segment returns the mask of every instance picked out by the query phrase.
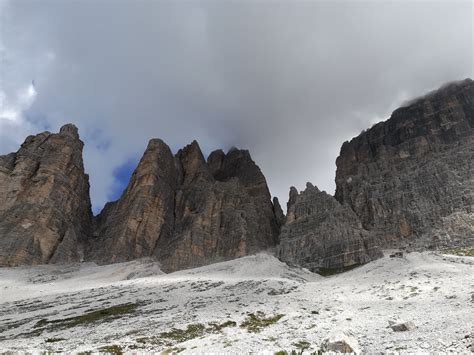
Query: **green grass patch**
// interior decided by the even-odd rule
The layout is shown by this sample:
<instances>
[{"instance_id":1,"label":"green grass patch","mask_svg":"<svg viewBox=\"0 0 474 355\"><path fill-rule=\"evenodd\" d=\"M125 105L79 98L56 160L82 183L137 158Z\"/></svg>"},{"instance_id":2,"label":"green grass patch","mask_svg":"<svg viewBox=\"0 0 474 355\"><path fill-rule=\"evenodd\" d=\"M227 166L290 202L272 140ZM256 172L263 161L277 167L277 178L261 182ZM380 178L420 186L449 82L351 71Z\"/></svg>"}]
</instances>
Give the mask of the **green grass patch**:
<instances>
[{"instance_id":1,"label":"green grass patch","mask_svg":"<svg viewBox=\"0 0 474 355\"><path fill-rule=\"evenodd\" d=\"M264 328L276 323L285 315L280 314L273 316L267 318L263 312L257 311L259 312L249 314L245 320L240 326L242 328L246 328L250 332L254 333L259 332Z\"/></svg>"},{"instance_id":2,"label":"green grass patch","mask_svg":"<svg viewBox=\"0 0 474 355\"><path fill-rule=\"evenodd\" d=\"M207 329L214 332L220 332L223 328L232 327L236 327L237 325L238 324L234 321L230 321L230 320L220 324L214 323L210 323L209 325L211 326Z\"/></svg>"},{"instance_id":3,"label":"green grass patch","mask_svg":"<svg viewBox=\"0 0 474 355\"><path fill-rule=\"evenodd\" d=\"M306 354L308 353L303 351L305 350L298 350L300 351L295 350L287 351L281 350L277 352L275 352L275 355L301 355ZM323 352L320 350L310 353L310 355L323 355Z\"/></svg>"},{"instance_id":4,"label":"green grass patch","mask_svg":"<svg viewBox=\"0 0 474 355\"><path fill-rule=\"evenodd\" d=\"M197 324L189 324L185 329L173 328L169 331L158 334L158 336L138 338L136 340L137 343L146 344L161 345L165 345L170 346L174 343L179 343L187 341L196 338L201 337L207 334L212 333L221 332L224 328L237 326L237 323L229 320L222 323L210 323L207 327L203 324L195 323Z\"/></svg>"},{"instance_id":5,"label":"green grass patch","mask_svg":"<svg viewBox=\"0 0 474 355\"><path fill-rule=\"evenodd\" d=\"M175 347L173 348L167 349L162 352L161 354L164 355L176 354L181 352L187 349L185 348L181 348Z\"/></svg>"},{"instance_id":6,"label":"green grass patch","mask_svg":"<svg viewBox=\"0 0 474 355\"><path fill-rule=\"evenodd\" d=\"M393 351L398 351L396 352L407 350L408 347L406 345L402 345L400 346L395 346L393 349ZM392 350L391 348L390 350Z\"/></svg>"},{"instance_id":7,"label":"green grass patch","mask_svg":"<svg viewBox=\"0 0 474 355\"><path fill-rule=\"evenodd\" d=\"M467 256L474 257L474 247L462 247L458 248L448 249L442 251L442 253L447 254L455 255L460 256Z\"/></svg>"},{"instance_id":8,"label":"green grass patch","mask_svg":"<svg viewBox=\"0 0 474 355\"><path fill-rule=\"evenodd\" d=\"M303 351L309 348L311 344L307 341L306 340L302 340L297 342L296 342L292 344L294 347Z\"/></svg>"},{"instance_id":9,"label":"green grass patch","mask_svg":"<svg viewBox=\"0 0 474 355\"><path fill-rule=\"evenodd\" d=\"M206 327L202 324L189 324L186 329L180 329L174 328L167 332L163 332L158 335L161 338L172 340L176 342L182 342L196 338L202 336L206 333Z\"/></svg>"},{"instance_id":10,"label":"green grass patch","mask_svg":"<svg viewBox=\"0 0 474 355\"><path fill-rule=\"evenodd\" d=\"M337 268L319 268L315 269L315 272L322 276L326 277L338 274L352 270L362 265L358 264L355 264L353 265Z\"/></svg>"},{"instance_id":11,"label":"green grass patch","mask_svg":"<svg viewBox=\"0 0 474 355\"><path fill-rule=\"evenodd\" d=\"M42 319L35 324L33 328L42 328L41 331L46 329L51 330L69 328L86 325L100 321L108 321L113 320L134 312L139 305L140 304L124 304L90 312L77 316L61 319L52 320Z\"/></svg>"},{"instance_id":12,"label":"green grass patch","mask_svg":"<svg viewBox=\"0 0 474 355\"><path fill-rule=\"evenodd\" d=\"M63 338L49 338L44 341L48 343L53 343L62 341L66 340Z\"/></svg>"},{"instance_id":13,"label":"green grass patch","mask_svg":"<svg viewBox=\"0 0 474 355\"><path fill-rule=\"evenodd\" d=\"M109 345L99 348L99 351L103 353L119 355L121 355L123 354L123 350L120 346L116 345Z\"/></svg>"},{"instance_id":14,"label":"green grass patch","mask_svg":"<svg viewBox=\"0 0 474 355\"><path fill-rule=\"evenodd\" d=\"M209 334L214 334L222 331L223 329L237 326L236 321L228 320L221 323L208 323L207 325L198 323L194 324L188 324L185 329L175 328L165 332L162 332L155 336L136 338L135 340L138 348L147 345L172 347L176 344L188 341L197 338L203 337ZM264 312L258 312L255 314L249 314L245 321L239 326L245 328L250 332L257 332L261 329L277 322L284 315L278 315L271 317L265 317ZM177 353L185 349L180 348L171 348L167 350ZM227 345L230 346L231 342Z\"/></svg>"}]
</instances>

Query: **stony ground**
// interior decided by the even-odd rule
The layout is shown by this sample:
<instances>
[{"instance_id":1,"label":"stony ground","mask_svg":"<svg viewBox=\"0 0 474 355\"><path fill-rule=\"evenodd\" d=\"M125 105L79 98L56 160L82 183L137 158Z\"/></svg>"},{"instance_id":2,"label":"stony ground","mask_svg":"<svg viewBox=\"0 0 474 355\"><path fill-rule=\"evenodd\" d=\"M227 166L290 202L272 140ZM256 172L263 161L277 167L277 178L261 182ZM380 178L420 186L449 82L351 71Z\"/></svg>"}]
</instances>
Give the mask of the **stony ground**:
<instances>
[{"instance_id":1,"label":"stony ground","mask_svg":"<svg viewBox=\"0 0 474 355\"><path fill-rule=\"evenodd\" d=\"M345 330L353 333L363 353L388 352L468 352L473 339L474 311L474 259L469 256L451 256L432 253L410 253L401 258L386 257L348 272L328 277L322 277L301 269L291 268L269 255L263 254L170 274L163 274L155 263L145 260L99 267L92 264L71 265L66 267L46 266L27 268L0 268L0 350L4 352L33 351L105 351L118 353L122 351L159 351L199 353L205 352L226 353L297 351L313 352L318 350L324 339L334 330ZM395 332L388 326L390 320L413 321L417 328L404 332Z\"/></svg>"}]
</instances>

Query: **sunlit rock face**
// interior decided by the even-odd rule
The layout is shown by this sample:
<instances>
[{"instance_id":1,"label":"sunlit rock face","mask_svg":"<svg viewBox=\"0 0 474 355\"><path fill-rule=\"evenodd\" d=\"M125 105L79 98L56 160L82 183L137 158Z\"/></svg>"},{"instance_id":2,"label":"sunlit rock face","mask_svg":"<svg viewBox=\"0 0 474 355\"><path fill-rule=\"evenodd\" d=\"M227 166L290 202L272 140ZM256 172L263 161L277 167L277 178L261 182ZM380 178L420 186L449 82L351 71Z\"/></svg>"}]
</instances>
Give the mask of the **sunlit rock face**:
<instances>
[{"instance_id":1,"label":"sunlit rock face","mask_svg":"<svg viewBox=\"0 0 474 355\"><path fill-rule=\"evenodd\" d=\"M371 233L363 229L360 221L355 213L348 206L340 204L334 197L308 183L306 189L299 194L293 187L290 191L290 198L286 223L282 228L278 250L278 256L281 260L291 264L302 266L312 271L324 273L342 271L348 268L364 264L382 256L378 243Z\"/></svg>"},{"instance_id":2,"label":"sunlit rock face","mask_svg":"<svg viewBox=\"0 0 474 355\"><path fill-rule=\"evenodd\" d=\"M126 189L118 201L108 203L100 214L95 220L95 228L86 257L100 263L110 263L127 261L147 256L154 256L159 243L170 239L174 231L174 198L177 181L177 171L174 158L169 147L162 141L158 139L150 140L143 156L133 174Z\"/></svg>"},{"instance_id":3,"label":"sunlit rock face","mask_svg":"<svg viewBox=\"0 0 474 355\"><path fill-rule=\"evenodd\" d=\"M197 141L193 142L173 156L165 143L159 140L152 140L132 177L127 189L118 201L108 204L96 220L96 227L87 258L102 263L125 261L150 255L161 262L163 270L170 271L202 265L243 256L275 246L278 239L279 228L264 176L247 151L233 149L227 155L220 151L213 152L206 163Z\"/></svg>"},{"instance_id":4,"label":"sunlit rock face","mask_svg":"<svg viewBox=\"0 0 474 355\"><path fill-rule=\"evenodd\" d=\"M92 216L91 211L88 176L84 172L82 154L83 144L74 125L69 124L62 127L58 134L47 132L28 137L17 152L0 157L0 266L14 266L24 264L36 264L80 261L82 257L84 245L89 237Z\"/></svg>"},{"instance_id":5,"label":"sunlit rock face","mask_svg":"<svg viewBox=\"0 0 474 355\"><path fill-rule=\"evenodd\" d=\"M336 185L336 200L351 207L360 219L364 228L372 232L386 245L426 248L448 245L474 244L474 228L472 224L474 205L474 86L473 80L468 79L443 87L396 110L388 120L377 124L342 146L337 162Z\"/></svg>"}]
</instances>

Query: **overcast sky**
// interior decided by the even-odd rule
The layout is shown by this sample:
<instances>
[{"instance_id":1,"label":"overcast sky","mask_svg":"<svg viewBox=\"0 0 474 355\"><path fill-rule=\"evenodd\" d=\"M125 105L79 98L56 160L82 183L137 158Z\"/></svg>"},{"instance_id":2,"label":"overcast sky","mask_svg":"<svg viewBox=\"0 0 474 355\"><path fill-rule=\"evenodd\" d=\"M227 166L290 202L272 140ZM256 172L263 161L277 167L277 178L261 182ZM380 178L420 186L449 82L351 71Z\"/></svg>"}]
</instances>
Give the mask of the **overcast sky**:
<instances>
[{"instance_id":1,"label":"overcast sky","mask_svg":"<svg viewBox=\"0 0 474 355\"><path fill-rule=\"evenodd\" d=\"M473 6L471 1L318 1L312 2L278 1L94 1L0 0L0 154L16 151L26 136L46 130L57 132L62 123L73 122L78 126L85 145L84 156L86 171L90 174L93 211L98 212L105 202L118 197L151 137L159 137L168 143L174 152L194 139L198 140L205 155L218 148L228 149L233 146L248 149L265 174L272 193L286 203L290 184L302 190L307 180L330 193L334 192L335 163L341 144L390 114L401 103L450 81L473 77Z\"/></svg>"}]
</instances>

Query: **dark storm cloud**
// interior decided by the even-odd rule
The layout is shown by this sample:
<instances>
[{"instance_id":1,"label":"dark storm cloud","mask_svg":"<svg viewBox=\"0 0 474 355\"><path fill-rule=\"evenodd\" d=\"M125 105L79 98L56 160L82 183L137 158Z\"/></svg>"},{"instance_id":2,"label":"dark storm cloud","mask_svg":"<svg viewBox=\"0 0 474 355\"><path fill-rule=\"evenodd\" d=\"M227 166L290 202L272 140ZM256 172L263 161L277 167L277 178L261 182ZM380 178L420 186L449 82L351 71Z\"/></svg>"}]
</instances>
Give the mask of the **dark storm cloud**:
<instances>
[{"instance_id":1,"label":"dark storm cloud","mask_svg":"<svg viewBox=\"0 0 474 355\"><path fill-rule=\"evenodd\" d=\"M50 125L54 130L68 120L77 124L86 143L85 154L86 167L91 176L93 203L101 206L116 187L116 169L141 154L149 138L161 137L175 150L196 138L206 154L212 149L236 146L249 149L267 177L272 192L285 201L290 184L301 188L307 180L332 193L334 186L335 159L342 143L377 121L387 118L392 110L403 101L432 89L448 81L462 79L473 75L472 6L471 1L415 2L401 1L233 2L95 1L20 1L2 2L0 48L2 59L0 90L10 105L24 114L18 119L24 131L34 131L38 126ZM37 94L33 103L18 102L18 94L35 78ZM16 137L10 121L0 119L0 139Z\"/></svg>"}]
</instances>

